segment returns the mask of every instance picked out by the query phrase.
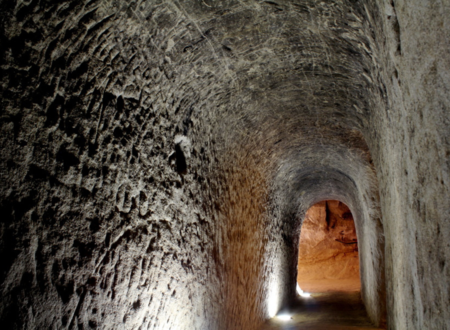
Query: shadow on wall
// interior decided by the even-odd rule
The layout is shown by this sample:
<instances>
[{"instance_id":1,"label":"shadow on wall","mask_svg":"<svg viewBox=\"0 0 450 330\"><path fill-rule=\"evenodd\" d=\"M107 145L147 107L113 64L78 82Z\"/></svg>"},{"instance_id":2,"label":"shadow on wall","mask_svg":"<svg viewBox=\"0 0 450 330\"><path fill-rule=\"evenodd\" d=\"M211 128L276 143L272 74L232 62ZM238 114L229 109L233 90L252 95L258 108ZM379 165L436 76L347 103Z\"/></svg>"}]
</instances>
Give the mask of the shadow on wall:
<instances>
[{"instance_id":1,"label":"shadow on wall","mask_svg":"<svg viewBox=\"0 0 450 330\"><path fill-rule=\"evenodd\" d=\"M357 238L355 225L350 209L342 202L335 200L329 200L317 203L308 209L302 225L300 237L297 280L301 288L308 292L349 291L360 291L361 285L359 271L359 262Z\"/></svg>"}]
</instances>

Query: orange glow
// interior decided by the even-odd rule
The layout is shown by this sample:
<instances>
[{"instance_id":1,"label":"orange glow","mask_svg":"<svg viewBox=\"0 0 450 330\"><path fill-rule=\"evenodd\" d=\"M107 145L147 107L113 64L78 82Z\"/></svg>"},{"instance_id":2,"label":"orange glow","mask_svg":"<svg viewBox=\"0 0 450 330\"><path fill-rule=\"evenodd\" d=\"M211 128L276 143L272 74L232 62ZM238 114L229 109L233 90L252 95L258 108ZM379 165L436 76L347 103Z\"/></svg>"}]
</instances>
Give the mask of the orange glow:
<instances>
[{"instance_id":1,"label":"orange glow","mask_svg":"<svg viewBox=\"0 0 450 330\"><path fill-rule=\"evenodd\" d=\"M360 291L358 246L355 227L352 215L348 207L340 201L323 201L312 206L307 212L302 225L299 248L298 273L297 281L300 287L307 292L350 291Z\"/></svg>"}]
</instances>

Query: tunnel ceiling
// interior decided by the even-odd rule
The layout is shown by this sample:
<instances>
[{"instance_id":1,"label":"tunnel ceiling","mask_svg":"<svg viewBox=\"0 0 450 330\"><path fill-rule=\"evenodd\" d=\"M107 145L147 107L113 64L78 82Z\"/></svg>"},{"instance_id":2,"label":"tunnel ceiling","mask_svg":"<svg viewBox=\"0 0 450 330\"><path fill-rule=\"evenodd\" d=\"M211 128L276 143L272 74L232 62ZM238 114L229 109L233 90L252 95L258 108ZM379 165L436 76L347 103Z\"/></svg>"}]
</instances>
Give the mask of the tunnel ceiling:
<instances>
[{"instance_id":1,"label":"tunnel ceiling","mask_svg":"<svg viewBox=\"0 0 450 330\"><path fill-rule=\"evenodd\" d=\"M82 177L91 176L85 188L92 192L96 175L89 173L89 166L99 169L123 157L129 162L142 162L154 167L154 154L174 159L175 140L185 135L188 150L191 139L209 141L215 158L223 164L248 152L255 157L270 186L276 186L278 178L296 181L294 173L321 166L344 173L348 176L374 175L365 137L370 137L369 124L376 102L384 92L378 76L372 17L377 11L371 4L355 1L318 2L314 1L142 1L127 3L119 1L62 2L56 5L45 2L17 3L5 1L4 38L4 107L13 125L11 133L23 147L22 153L38 153L32 146L34 140L50 149L63 164L41 173L40 169L48 167L46 156L33 156L36 176L61 172L63 182L76 185L77 175L62 173L77 167L83 167ZM230 151L247 150L228 158ZM194 152L203 150L199 143Z\"/></svg>"}]
</instances>

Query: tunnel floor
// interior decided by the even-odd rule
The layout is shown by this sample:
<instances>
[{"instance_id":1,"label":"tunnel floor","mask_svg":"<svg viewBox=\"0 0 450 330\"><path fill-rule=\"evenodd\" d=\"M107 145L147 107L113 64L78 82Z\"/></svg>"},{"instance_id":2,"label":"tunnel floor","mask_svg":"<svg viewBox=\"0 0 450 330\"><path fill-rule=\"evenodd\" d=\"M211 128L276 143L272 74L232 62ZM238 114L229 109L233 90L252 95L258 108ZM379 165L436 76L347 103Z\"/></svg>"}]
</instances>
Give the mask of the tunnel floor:
<instances>
[{"instance_id":1,"label":"tunnel floor","mask_svg":"<svg viewBox=\"0 0 450 330\"><path fill-rule=\"evenodd\" d=\"M328 292L324 293L312 293L310 298L301 298L300 296L294 306L279 315L290 315L291 319L283 320L277 316L268 321L262 329L265 330L273 330L277 329L290 330L352 330L375 329L384 329L373 326L367 315L360 296L360 292Z\"/></svg>"}]
</instances>

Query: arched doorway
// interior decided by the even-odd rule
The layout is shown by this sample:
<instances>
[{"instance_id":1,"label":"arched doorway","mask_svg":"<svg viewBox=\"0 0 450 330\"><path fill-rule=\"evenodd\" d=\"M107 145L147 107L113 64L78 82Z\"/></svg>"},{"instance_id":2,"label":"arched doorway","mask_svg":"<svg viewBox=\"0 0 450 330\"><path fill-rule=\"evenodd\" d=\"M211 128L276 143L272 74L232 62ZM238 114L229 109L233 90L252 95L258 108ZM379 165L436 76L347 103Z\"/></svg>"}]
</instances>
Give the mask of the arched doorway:
<instances>
[{"instance_id":1,"label":"arched doorway","mask_svg":"<svg viewBox=\"0 0 450 330\"><path fill-rule=\"evenodd\" d=\"M326 200L315 204L309 208L302 223L299 247L298 270L297 281L301 289L306 292L351 291L360 291L361 287L359 268L358 244L354 220L351 212L347 205L337 200Z\"/></svg>"}]
</instances>

